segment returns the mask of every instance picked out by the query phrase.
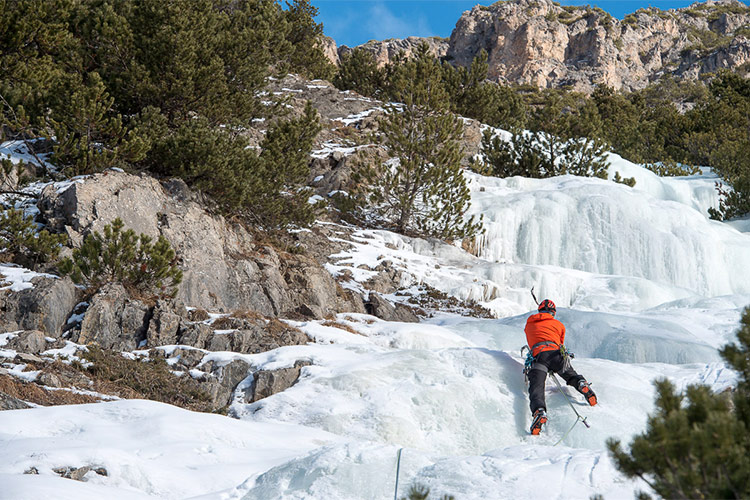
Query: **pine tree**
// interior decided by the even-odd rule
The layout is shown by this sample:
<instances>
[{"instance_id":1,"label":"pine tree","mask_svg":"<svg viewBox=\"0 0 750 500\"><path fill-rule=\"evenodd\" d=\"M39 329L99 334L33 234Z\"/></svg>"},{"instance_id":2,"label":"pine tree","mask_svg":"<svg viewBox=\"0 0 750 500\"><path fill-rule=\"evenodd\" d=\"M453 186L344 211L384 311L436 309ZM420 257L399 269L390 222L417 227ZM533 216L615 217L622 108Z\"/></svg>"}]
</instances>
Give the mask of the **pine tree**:
<instances>
[{"instance_id":1,"label":"pine tree","mask_svg":"<svg viewBox=\"0 0 750 500\"><path fill-rule=\"evenodd\" d=\"M33 267L39 264L56 260L62 246L67 242L67 235L50 233L44 229L40 231L32 216L26 217L22 210L10 209L0 214L0 260L11 261L24 266Z\"/></svg>"},{"instance_id":2,"label":"pine tree","mask_svg":"<svg viewBox=\"0 0 750 500\"><path fill-rule=\"evenodd\" d=\"M421 44L414 58L401 65L392 80L397 98L404 105L390 105L384 118L379 120L379 131L390 155L395 159L378 172L372 191L372 200L382 216L396 231L448 239L472 237L481 230L481 222L473 219L466 221L463 217L470 203L470 196L460 165L463 150L460 144L463 128L462 122L448 111L448 99L442 83L439 63L429 55L427 44Z\"/></svg>"},{"instance_id":3,"label":"pine tree","mask_svg":"<svg viewBox=\"0 0 750 500\"><path fill-rule=\"evenodd\" d=\"M62 261L59 267L62 274L71 276L74 282L87 286L89 294L93 294L107 283L120 283L133 293L145 297L155 297L173 296L176 292L176 286L182 281L182 273L177 266L176 254L167 240L161 235L154 244L150 237L144 234L138 236L130 229L123 231L124 223L119 218L104 226L104 235L94 232L86 236L80 248L74 249L72 257Z\"/></svg>"},{"instance_id":4,"label":"pine tree","mask_svg":"<svg viewBox=\"0 0 750 500\"><path fill-rule=\"evenodd\" d=\"M416 484L417 485L412 485L409 489L407 498L403 496L401 500L428 500L430 493L430 489L422 485ZM447 495L440 496L440 500L455 500L454 496L445 494Z\"/></svg>"},{"instance_id":5,"label":"pine tree","mask_svg":"<svg viewBox=\"0 0 750 500\"><path fill-rule=\"evenodd\" d=\"M287 9L285 15L289 28L286 38L291 44L293 48L289 58L290 67L291 71L309 78L331 80L336 72L336 67L328 60L323 51L321 43L324 37L322 24L316 23L314 19L318 13L318 9L310 4L309 0L293 0L292 3L287 2Z\"/></svg>"},{"instance_id":6,"label":"pine tree","mask_svg":"<svg viewBox=\"0 0 750 500\"><path fill-rule=\"evenodd\" d=\"M607 178L608 174L609 163L604 155L608 149L606 144L597 138L593 138L582 137L568 140L564 146L556 169L559 174L567 174L590 177Z\"/></svg>"},{"instance_id":7,"label":"pine tree","mask_svg":"<svg viewBox=\"0 0 750 500\"><path fill-rule=\"evenodd\" d=\"M339 66L338 72L333 81L334 85L341 90L353 90L364 96L377 97L381 94L385 86L384 81L385 76L384 71L378 68L374 55L370 52L362 48L358 47L351 51L342 55Z\"/></svg>"},{"instance_id":8,"label":"pine tree","mask_svg":"<svg viewBox=\"0 0 750 500\"><path fill-rule=\"evenodd\" d=\"M269 128L261 145L260 161L262 166L252 177L249 206L260 223L267 227L285 227L289 225L308 225L313 221L317 207L307 202L313 193L305 184L309 171L309 155L315 138L321 129L318 113L308 100L302 116L296 119L281 121Z\"/></svg>"},{"instance_id":9,"label":"pine tree","mask_svg":"<svg viewBox=\"0 0 750 500\"><path fill-rule=\"evenodd\" d=\"M127 128L123 123L122 117L113 111L114 100L106 91L103 83L98 74L94 72L86 76L87 82L76 82L70 89L70 99L54 109L48 120L49 127L55 136L52 162L59 165L64 165L69 176L87 174L113 167L126 167L143 159L150 146L148 139L139 133L138 128ZM136 121L132 120L130 125L135 125Z\"/></svg>"},{"instance_id":10,"label":"pine tree","mask_svg":"<svg viewBox=\"0 0 750 500\"><path fill-rule=\"evenodd\" d=\"M460 115L478 120L482 123L507 129L524 126L526 119L526 110L524 102L518 93L509 88L487 80L489 67L487 53L482 49L468 68L461 66L454 66L448 62L443 62L441 67L443 80L450 99L452 111Z\"/></svg>"},{"instance_id":11,"label":"pine tree","mask_svg":"<svg viewBox=\"0 0 750 500\"><path fill-rule=\"evenodd\" d=\"M725 346L721 351L721 355L729 365L739 373L739 382L731 400L728 394L713 394L708 386L690 385L684 395L676 393L674 386L667 380L657 381L656 412L649 417L646 432L635 437L628 452L622 450L619 441L609 440L608 446L618 468L628 477L640 477L659 495L665 498L750 498L750 307L743 314L740 329L737 333L738 343ZM638 498L649 498L643 492Z\"/></svg>"},{"instance_id":12,"label":"pine tree","mask_svg":"<svg viewBox=\"0 0 750 500\"><path fill-rule=\"evenodd\" d=\"M481 145L482 163L487 166L488 174L498 177L525 176L524 177L538 178L546 176L550 172L555 172L555 166L542 149L536 134L517 129L512 129L510 141L503 140L499 135L495 135L489 128L483 131Z\"/></svg>"}]
</instances>

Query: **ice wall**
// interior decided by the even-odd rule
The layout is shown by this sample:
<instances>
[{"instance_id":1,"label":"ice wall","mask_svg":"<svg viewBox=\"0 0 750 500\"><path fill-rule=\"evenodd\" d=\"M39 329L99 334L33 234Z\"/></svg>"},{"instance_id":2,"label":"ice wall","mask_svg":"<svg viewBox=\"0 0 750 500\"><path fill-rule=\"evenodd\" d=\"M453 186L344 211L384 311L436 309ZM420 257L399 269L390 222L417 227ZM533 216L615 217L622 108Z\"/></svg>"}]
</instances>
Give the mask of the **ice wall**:
<instances>
[{"instance_id":1,"label":"ice wall","mask_svg":"<svg viewBox=\"0 0 750 500\"><path fill-rule=\"evenodd\" d=\"M726 224L708 219L705 209L715 202L710 190L714 180L706 176L662 179L631 163L618 159L613 168L628 176L636 176L639 183L633 188L600 179L565 176L548 179L531 179L516 177L501 179L470 175L472 190L472 213L484 214L486 232L481 241L480 257L494 262L565 268L601 275L645 279L662 286L681 288L704 297L750 292L750 266L744 265L750 237ZM568 290L567 296L575 296L576 290Z\"/></svg>"}]
</instances>

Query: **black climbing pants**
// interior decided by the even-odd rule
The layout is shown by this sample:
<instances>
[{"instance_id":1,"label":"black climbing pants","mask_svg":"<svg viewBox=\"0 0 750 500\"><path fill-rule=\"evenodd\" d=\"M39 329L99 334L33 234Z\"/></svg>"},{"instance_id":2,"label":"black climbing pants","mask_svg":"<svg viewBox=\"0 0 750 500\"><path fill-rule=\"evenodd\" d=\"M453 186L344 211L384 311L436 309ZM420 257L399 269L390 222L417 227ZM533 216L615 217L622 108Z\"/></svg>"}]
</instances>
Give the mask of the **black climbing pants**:
<instances>
[{"instance_id":1,"label":"black climbing pants","mask_svg":"<svg viewBox=\"0 0 750 500\"><path fill-rule=\"evenodd\" d=\"M546 411L545 396L545 386L547 371L558 374L566 381L567 385L574 387L578 391L578 384L585 378L574 371L569 361L566 361L559 350L548 350L541 352L536 356L531 368L528 373L529 387L530 408L532 413L541 408Z\"/></svg>"}]
</instances>

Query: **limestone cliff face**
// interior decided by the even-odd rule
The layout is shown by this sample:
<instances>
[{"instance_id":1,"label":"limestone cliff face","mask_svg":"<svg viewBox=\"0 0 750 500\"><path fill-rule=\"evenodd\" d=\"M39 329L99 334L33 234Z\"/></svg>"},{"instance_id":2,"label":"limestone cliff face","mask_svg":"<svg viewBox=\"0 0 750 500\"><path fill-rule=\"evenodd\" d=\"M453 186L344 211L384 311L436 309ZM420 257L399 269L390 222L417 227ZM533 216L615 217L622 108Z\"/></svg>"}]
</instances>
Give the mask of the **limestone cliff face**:
<instances>
[{"instance_id":1,"label":"limestone cliff face","mask_svg":"<svg viewBox=\"0 0 750 500\"><path fill-rule=\"evenodd\" d=\"M449 41L433 38L410 37L403 40L372 41L360 46L372 52L381 66L402 50L408 55L423 41L427 41L436 57L444 57L456 64L467 66L483 48L489 55L489 78L508 83L531 84L541 87L568 87L589 93L598 84L605 84L616 89L631 90L641 88L665 75L691 79L725 68L737 69L750 62L750 8L736 0L708 0L682 9L663 11L655 8L641 9L619 21L600 9L584 7L563 7L550 0L508 0L485 6L479 5L464 13L458 21ZM343 46L338 49L338 56L353 49Z\"/></svg>"},{"instance_id":2,"label":"limestone cliff face","mask_svg":"<svg viewBox=\"0 0 750 500\"><path fill-rule=\"evenodd\" d=\"M543 87L570 86L576 90L589 91L597 84L605 84L615 88L628 90L640 88L665 74L694 79L704 73L714 72L722 68L736 68L750 61L750 9L736 0L711 1L676 10L647 9L628 15L621 21L598 9L560 6L549 0L514 0L497 3L489 7L477 6L463 14L453 31L447 56L457 64L466 65L483 49L489 54L490 77L501 81L533 84Z\"/></svg>"},{"instance_id":3,"label":"limestone cliff face","mask_svg":"<svg viewBox=\"0 0 750 500\"><path fill-rule=\"evenodd\" d=\"M434 37L409 37L405 39L392 39L381 41L370 41L358 47L366 50L374 55L379 67L382 67L395 57L398 53L403 51L407 57L411 55L422 42L427 43L431 54L439 58L445 57L449 48L449 43L446 39ZM342 56L347 53L352 51L353 49L343 44L338 50L338 55Z\"/></svg>"},{"instance_id":4,"label":"limestone cliff face","mask_svg":"<svg viewBox=\"0 0 750 500\"><path fill-rule=\"evenodd\" d=\"M325 35L321 40L321 47L327 59L332 63L338 65L339 63L339 56L337 47L335 41L331 38Z\"/></svg>"}]
</instances>

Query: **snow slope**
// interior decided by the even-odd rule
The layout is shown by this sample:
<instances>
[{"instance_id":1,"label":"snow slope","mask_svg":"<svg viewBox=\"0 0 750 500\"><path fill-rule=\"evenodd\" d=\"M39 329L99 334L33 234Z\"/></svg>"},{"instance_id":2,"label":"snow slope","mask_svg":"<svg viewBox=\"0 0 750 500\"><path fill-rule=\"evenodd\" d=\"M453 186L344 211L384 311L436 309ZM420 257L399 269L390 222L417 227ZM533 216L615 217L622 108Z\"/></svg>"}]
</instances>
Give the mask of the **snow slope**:
<instances>
[{"instance_id":1,"label":"snow slope","mask_svg":"<svg viewBox=\"0 0 750 500\"><path fill-rule=\"evenodd\" d=\"M331 258L331 273L352 273L348 287L358 289L386 259L403 272L403 286L415 291L424 283L461 298L480 301L498 315L498 319L480 319L441 314L419 324L388 323L366 315L341 314L336 319L346 330L314 321L293 323L317 340L311 345L287 347L255 355L211 354L216 363L242 357L259 370L292 366L297 359L311 360L294 387L253 404L233 403L230 413L240 420L192 413L151 402L122 401L63 408L40 408L0 413L0 498L37 498L54 487L69 498L149 498L318 499L393 498L398 449L402 449L398 495L405 495L411 483L427 484L437 496L447 492L459 499L518 498L587 498L598 492L608 498L631 498L643 485L620 477L603 445L612 436L625 442L642 430L653 404L653 379L667 376L679 386L705 382L719 392L736 380L718 356L717 348L732 339L742 308L750 302L750 269L739 260L750 250L750 236L733 225L708 220L705 209L716 202L711 175L664 179L613 155L611 172L638 179L635 189L603 180L566 176L550 179L496 179L470 175L475 212L484 214L487 230L477 256L441 242L413 239L382 231L357 231L352 249ZM578 355L572 364L592 382L602 404L589 408L573 390L563 389L592 426L589 430L578 424L568 433L575 419L563 395L551 381L546 385L550 421L542 436L528 436L530 418L519 350L525 343L522 324L534 306L529 289L558 302L559 317L568 327L568 346ZM59 465L105 464L110 476L87 475L86 484L60 479L50 470ZM31 465L39 468L39 476L22 475Z\"/></svg>"}]
</instances>

